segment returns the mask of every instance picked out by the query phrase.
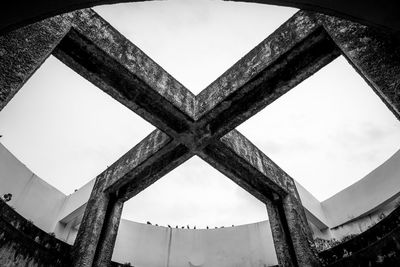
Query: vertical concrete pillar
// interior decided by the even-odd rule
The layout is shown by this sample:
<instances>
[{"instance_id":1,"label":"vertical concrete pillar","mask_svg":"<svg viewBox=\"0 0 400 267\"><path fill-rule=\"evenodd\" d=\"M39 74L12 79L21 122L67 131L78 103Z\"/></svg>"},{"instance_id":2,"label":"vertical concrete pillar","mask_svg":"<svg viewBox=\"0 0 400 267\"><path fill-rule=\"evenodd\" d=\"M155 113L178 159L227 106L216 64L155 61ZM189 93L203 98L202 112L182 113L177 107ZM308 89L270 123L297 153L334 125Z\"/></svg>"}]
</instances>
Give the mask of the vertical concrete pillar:
<instances>
[{"instance_id":1,"label":"vertical concrete pillar","mask_svg":"<svg viewBox=\"0 0 400 267\"><path fill-rule=\"evenodd\" d=\"M103 191L107 185L107 170L97 177L91 194L87 204L83 218L71 253L73 265L75 267L92 267L94 261L97 248L106 218L107 209L109 209L110 196Z\"/></svg>"},{"instance_id":2,"label":"vertical concrete pillar","mask_svg":"<svg viewBox=\"0 0 400 267\"><path fill-rule=\"evenodd\" d=\"M397 40L373 28L349 21L324 15L316 15L320 24L322 24L328 33L350 63L361 75L398 119L400 119L400 46Z\"/></svg>"},{"instance_id":3,"label":"vertical concrete pillar","mask_svg":"<svg viewBox=\"0 0 400 267\"><path fill-rule=\"evenodd\" d=\"M104 223L102 233L100 239L98 243L96 252L93 266L99 267L103 267L110 266L113 252L117 235L123 208L123 202L119 200L111 199L109 202L108 209L106 215L106 219Z\"/></svg>"},{"instance_id":4,"label":"vertical concrete pillar","mask_svg":"<svg viewBox=\"0 0 400 267\"><path fill-rule=\"evenodd\" d=\"M320 266L321 264L313 242L312 236L305 214L302 204L296 199L296 195L288 194L283 198L276 196L275 199L266 203L275 248L277 255L279 266ZM297 194L297 190L293 191Z\"/></svg>"},{"instance_id":5,"label":"vertical concrete pillar","mask_svg":"<svg viewBox=\"0 0 400 267\"><path fill-rule=\"evenodd\" d=\"M50 54L69 30L71 26L70 17L67 15L61 15L24 27L0 36L0 112L5 106Z\"/></svg>"},{"instance_id":6,"label":"vertical concrete pillar","mask_svg":"<svg viewBox=\"0 0 400 267\"><path fill-rule=\"evenodd\" d=\"M295 190L296 195L292 194L287 195L283 198L281 203L284 215L283 219L281 215L281 222L285 230L285 224L287 224L287 228L289 231L291 243L293 247L295 254L298 266L319 266L321 265L312 237L311 231L307 221L304 209L298 197L297 190Z\"/></svg>"},{"instance_id":7,"label":"vertical concrete pillar","mask_svg":"<svg viewBox=\"0 0 400 267\"><path fill-rule=\"evenodd\" d=\"M269 221L273 238L274 245L278 261L279 266L288 267L297 266L295 253L293 247L291 243L290 235L286 224L286 228L282 222L282 217L283 213L279 211L278 206L279 203L271 201L267 201L266 205L268 213Z\"/></svg>"}]
</instances>

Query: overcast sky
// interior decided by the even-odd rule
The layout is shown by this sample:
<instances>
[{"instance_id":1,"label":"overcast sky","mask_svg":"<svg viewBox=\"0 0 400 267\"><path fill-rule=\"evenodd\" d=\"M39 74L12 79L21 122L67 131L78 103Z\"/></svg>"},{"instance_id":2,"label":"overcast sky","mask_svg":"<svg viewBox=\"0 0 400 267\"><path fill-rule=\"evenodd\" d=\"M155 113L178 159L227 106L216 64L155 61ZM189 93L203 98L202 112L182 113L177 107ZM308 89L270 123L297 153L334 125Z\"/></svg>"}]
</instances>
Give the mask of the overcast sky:
<instances>
[{"instance_id":1,"label":"overcast sky","mask_svg":"<svg viewBox=\"0 0 400 267\"><path fill-rule=\"evenodd\" d=\"M400 124L351 66L341 57L237 128L287 172L320 200L326 199L364 176L386 160L400 148ZM152 131L154 127L115 101L51 56L5 108L0 114L0 141L36 174L68 195L101 172ZM169 0L96 7L96 11L190 90L197 94L295 13L296 9L263 5L201 0ZM142 222L149 220L158 224L212 226L248 223L267 219L265 206L196 156L126 203L123 217Z\"/></svg>"}]
</instances>

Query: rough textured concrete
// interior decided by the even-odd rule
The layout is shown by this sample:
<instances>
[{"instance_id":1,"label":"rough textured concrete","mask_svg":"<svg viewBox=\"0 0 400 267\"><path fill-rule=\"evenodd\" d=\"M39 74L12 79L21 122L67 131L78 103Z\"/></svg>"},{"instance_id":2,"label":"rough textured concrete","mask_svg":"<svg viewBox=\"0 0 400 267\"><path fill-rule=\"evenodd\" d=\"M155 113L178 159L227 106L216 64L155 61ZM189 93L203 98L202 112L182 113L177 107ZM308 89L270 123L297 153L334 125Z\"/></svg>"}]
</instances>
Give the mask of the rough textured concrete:
<instances>
[{"instance_id":1,"label":"rough textured concrete","mask_svg":"<svg viewBox=\"0 0 400 267\"><path fill-rule=\"evenodd\" d=\"M88 203L73 251L75 266L108 265L122 206L118 205L138 193L194 155L198 155L269 206L279 261L288 266L318 266L319 262L312 245L310 231L294 181L282 170L234 128L320 69L340 54L340 49L382 97L394 113L398 115L398 86L399 82L398 53L391 51L395 44L362 26L302 11L298 13L196 97L94 12L90 10L83 10L67 16L72 22L72 28L55 49L54 54L62 61L121 103L159 128L132 149L104 172L98 176Z\"/></svg>"},{"instance_id":2,"label":"rough textured concrete","mask_svg":"<svg viewBox=\"0 0 400 267\"><path fill-rule=\"evenodd\" d=\"M110 191L115 191L121 187L129 181L128 177L127 179L128 172L138 167L143 165L146 161L153 157L156 153L165 148L171 143L171 138L159 130L155 130L151 133L138 144L121 157L117 162L118 163L112 165L113 172L106 188Z\"/></svg>"},{"instance_id":3,"label":"rough textured concrete","mask_svg":"<svg viewBox=\"0 0 400 267\"><path fill-rule=\"evenodd\" d=\"M169 134L168 130L172 128L179 132L183 131L188 127L184 125L185 119L193 117L195 99L193 94L183 86L139 49L92 10L83 10L76 13L73 22L73 31L65 38L56 51L55 55L80 74L117 100L155 125L161 130ZM174 112L177 108L180 112Z\"/></svg>"},{"instance_id":4,"label":"rough textured concrete","mask_svg":"<svg viewBox=\"0 0 400 267\"><path fill-rule=\"evenodd\" d=\"M278 200L268 200L266 203L270 225L274 243L275 251L277 256L278 262L280 266L297 266L296 256L291 240L287 226L283 220L282 222L282 212L280 212L281 208L278 206L282 204Z\"/></svg>"},{"instance_id":5,"label":"rough textured concrete","mask_svg":"<svg viewBox=\"0 0 400 267\"><path fill-rule=\"evenodd\" d=\"M323 15L317 15L318 20L324 27L347 59L352 65L361 75L398 119L400 119L400 53L399 44L389 36L372 29L363 25L340 19Z\"/></svg>"},{"instance_id":6,"label":"rough textured concrete","mask_svg":"<svg viewBox=\"0 0 400 267\"><path fill-rule=\"evenodd\" d=\"M0 112L4 107L45 60L69 30L70 28L70 22L65 15L48 19L8 33L0 37Z\"/></svg>"},{"instance_id":7,"label":"rough textured concrete","mask_svg":"<svg viewBox=\"0 0 400 267\"><path fill-rule=\"evenodd\" d=\"M296 187L292 178L281 169L270 159L235 129L222 138L219 144L214 143L206 148L202 158L218 169L253 195L257 197L267 205L278 258L278 261L287 264L297 266L319 266L319 261L316 252L312 245L313 244L311 232ZM271 204L270 200L274 200L275 208Z\"/></svg>"},{"instance_id":8,"label":"rough textured concrete","mask_svg":"<svg viewBox=\"0 0 400 267\"><path fill-rule=\"evenodd\" d=\"M149 153L149 150L154 149L152 152L157 152L161 145L168 144L168 137L159 131L157 129L144 140L152 140L155 142L153 147L149 147L149 142L146 142L146 148L140 144L129 151L105 171L97 177L96 181L86 208L84 216L80 226L74 246L72 255L74 262L74 266L91 266L94 264L95 254L98 249L103 249L110 252L110 245L115 238L116 231L113 227L119 223L119 215L111 219L112 214L118 214L118 210L119 205L109 203L110 195L106 190L110 185L115 183L120 178L129 176L128 174L139 164L148 159L143 153ZM100 248L96 247L101 239ZM96 258L103 259L101 255ZM109 244L102 247L104 243ZM104 232L109 233L108 237ZM115 195L115 192L110 193Z\"/></svg>"},{"instance_id":9,"label":"rough textured concrete","mask_svg":"<svg viewBox=\"0 0 400 267\"><path fill-rule=\"evenodd\" d=\"M291 242L293 246L296 256L297 264L300 266L320 266L320 261L316 250L314 244L310 228L308 224L304 210L299 199L296 188L293 189L296 190L296 194L289 194L284 198L282 200L282 205L284 213L284 216L281 217L281 221L285 220L288 226L290 234Z\"/></svg>"},{"instance_id":10,"label":"rough textured concrete","mask_svg":"<svg viewBox=\"0 0 400 267\"><path fill-rule=\"evenodd\" d=\"M109 201L109 195L104 192L106 188L108 179L112 171L106 170L96 178L96 181L87 205L75 242L72 249L71 255L73 263L72 266L86 267L93 266L98 243L103 229L104 222L107 221L106 214Z\"/></svg>"},{"instance_id":11,"label":"rough textured concrete","mask_svg":"<svg viewBox=\"0 0 400 267\"><path fill-rule=\"evenodd\" d=\"M220 79L196 98L189 91L177 82L142 52L111 27L91 10L77 12L73 20L73 28L60 44L55 52L56 56L118 101L155 125L164 132L155 131L98 177L80 229L74 251L83 259L74 263L91 265L96 253L98 240L113 239L113 235L101 237L107 230L107 210L109 194L114 194L123 201L135 195L195 154L199 155L262 201L268 201L275 193L281 197L285 214L293 220L301 220L289 224L293 229L284 233L295 241L292 254L297 256L298 263L302 265L307 262L313 265L317 262L307 241L310 235L293 180L246 139L235 131L220 139L221 135L232 130L235 126L280 96L336 57L339 53L327 34L306 13L301 12L296 15ZM105 259L98 261L104 265L111 245L106 248ZM225 165L231 160L236 161L235 168ZM287 194L295 196L285 205L284 199L288 199ZM248 107L243 110L237 107ZM297 213L293 209L300 209Z\"/></svg>"},{"instance_id":12,"label":"rough textured concrete","mask_svg":"<svg viewBox=\"0 0 400 267\"><path fill-rule=\"evenodd\" d=\"M110 266L117 235L122 213L123 206L123 202L119 200L112 199L109 203L107 212L106 216L106 220L103 226L102 234L98 244L94 262L93 266L103 267Z\"/></svg>"},{"instance_id":13,"label":"rough textured concrete","mask_svg":"<svg viewBox=\"0 0 400 267\"><path fill-rule=\"evenodd\" d=\"M318 23L306 12L300 11L291 18L246 55L197 96L196 119L206 115L210 117L217 113L223 113L223 110L233 118L237 117L230 113L237 107L235 103L244 98L248 98L256 93L260 100L249 98L253 102L263 102L257 105L258 110L267 105L285 93L304 79L310 76L321 67L335 58L338 54L325 33L319 30ZM285 68L291 68L291 72L287 73ZM254 110L253 103L248 103ZM247 118L253 114L249 113ZM217 104L221 107L216 108Z\"/></svg>"}]
</instances>

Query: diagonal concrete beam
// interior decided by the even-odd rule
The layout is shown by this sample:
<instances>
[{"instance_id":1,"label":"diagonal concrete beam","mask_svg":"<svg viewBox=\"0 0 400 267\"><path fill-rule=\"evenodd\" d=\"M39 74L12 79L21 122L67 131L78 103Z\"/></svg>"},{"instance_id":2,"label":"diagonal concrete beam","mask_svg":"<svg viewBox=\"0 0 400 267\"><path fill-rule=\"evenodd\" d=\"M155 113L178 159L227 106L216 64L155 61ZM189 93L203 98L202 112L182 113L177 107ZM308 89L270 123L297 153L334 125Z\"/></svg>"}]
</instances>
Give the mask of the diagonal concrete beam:
<instances>
[{"instance_id":1,"label":"diagonal concrete beam","mask_svg":"<svg viewBox=\"0 0 400 267\"><path fill-rule=\"evenodd\" d=\"M71 26L71 23L68 15L60 15L19 29L8 33L0 37L0 111L4 108L11 99L47 58L69 30Z\"/></svg>"},{"instance_id":2,"label":"diagonal concrete beam","mask_svg":"<svg viewBox=\"0 0 400 267\"><path fill-rule=\"evenodd\" d=\"M107 192L121 191L121 197L128 198L143 190L157 179L212 143L216 141L216 147L220 146L219 141L222 134L233 129L237 124L282 95L303 79L311 75L319 68L337 56L337 51L332 46L331 40L306 12L299 12L234 66L196 98L186 89L93 11L85 10L76 13L73 24L73 28L60 44L55 52L56 56L114 98L157 126L172 138L171 142L144 164L128 167L129 171L122 175L115 174L113 180L107 187ZM277 174L272 174L257 180L258 185L253 188L268 188L262 194L269 195L273 192L287 192L286 184L292 181L281 175L279 180L275 179ZM272 84L271 80L284 80L279 71L288 71L286 83ZM153 147L152 139L142 140L139 146ZM232 133L220 140L231 140ZM291 65L295 71L287 70Z\"/></svg>"},{"instance_id":3,"label":"diagonal concrete beam","mask_svg":"<svg viewBox=\"0 0 400 267\"><path fill-rule=\"evenodd\" d=\"M316 14L317 19L324 27L348 61L372 88L375 92L398 119L400 119L400 52L398 40L393 40L391 36L383 34L375 29L360 24L337 18L319 14Z\"/></svg>"},{"instance_id":4,"label":"diagonal concrete beam","mask_svg":"<svg viewBox=\"0 0 400 267\"><path fill-rule=\"evenodd\" d=\"M307 12L300 11L291 18L220 77L196 97L196 118L200 124L204 124L206 128L210 129L211 134L221 137L259 111L283 95L305 79L309 77L338 56L340 52L329 36Z\"/></svg>"},{"instance_id":5,"label":"diagonal concrete beam","mask_svg":"<svg viewBox=\"0 0 400 267\"><path fill-rule=\"evenodd\" d=\"M319 15L314 16L306 12L299 12L206 89L196 97L92 10L84 10L68 16L61 21L60 35L51 35L50 44L35 57L31 55L31 50L19 61L18 57L10 51L1 67L5 70L8 57L18 64L28 64L28 68L20 70L18 65L5 75L4 84L20 76L16 86L7 88L1 96L7 101L58 44L53 53L66 64L114 98L159 128L132 149L104 172L98 176L83 219L74 250L75 255L79 255L74 263L77 266L101 265L109 261L116 235L118 219L114 220L112 214L120 215L123 201L127 200L191 157L197 154L262 201L271 204L268 211L276 220L273 227L281 264L315 266L319 264L313 253L309 228L293 179L282 170L242 135L233 129L238 125L303 81L339 55L341 50L374 88L398 117L398 82L399 58L397 53L389 54L390 48L396 48L391 41L375 34L365 27ZM375 67L370 64L377 56L369 50L366 43L376 49L383 48L385 52L380 54L381 66ZM18 33L15 44L24 51L27 45L21 43L29 31ZM392 77L385 78L382 73L386 68ZM290 242L293 246L280 246L282 242ZM39 35L37 44L46 39ZM354 35L350 39L345 31L349 31Z\"/></svg>"},{"instance_id":6,"label":"diagonal concrete beam","mask_svg":"<svg viewBox=\"0 0 400 267\"><path fill-rule=\"evenodd\" d=\"M196 98L185 88L93 11L85 10L77 12L71 17L72 27L59 44L54 53L58 58L118 101L143 117L159 128L128 152L104 172L98 176L84 215L73 252L76 257L75 266L85 266L100 265L105 261L109 261L115 238L118 220L112 219L112 214L120 214L123 206L119 204L135 195L195 154L199 154L207 161L265 203L271 199L280 198L283 212L293 220L287 223L293 230L286 230L285 236L291 237L295 244L291 255L296 255L297 260L292 257L291 262L302 262L301 257L310 263L308 245L302 250L297 247L305 245L306 235L305 219L293 180L246 139L236 131L232 131L220 139L221 135L225 134L258 110L267 105L313 73L337 55L328 37L320 27L314 23L307 14L300 12L240 62L224 76ZM287 76L281 76L280 72L287 72ZM225 83L229 78L237 81ZM234 168L227 162L236 163ZM103 234L110 231L110 237Z\"/></svg>"},{"instance_id":7,"label":"diagonal concrete beam","mask_svg":"<svg viewBox=\"0 0 400 267\"><path fill-rule=\"evenodd\" d=\"M249 176L243 177L235 177L231 175L228 176L234 178L239 184L241 180L245 181L249 184L253 185L253 190L268 189L284 197L287 194L292 194L296 195L294 180L260 150L245 137L236 130L232 130L218 141L207 147L203 151L202 155L207 162L214 161L216 162L211 165L221 166L217 169L224 169L228 173L237 173L237 167L239 166L245 169ZM272 194L270 194L272 200L273 199Z\"/></svg>"},{"instance_id":8,"label":"diagonal concrete beam","mask_svg":"<svg viewBox=\"0 0 400 267\"><path fill-rule=\"evenodd\" d=\"M271 227L274 238L275 247L280 265L285 266L319 266L318 256L313 246L313 241L306 217L294 180L253 144L237 131L233 130L222 138L219 142L215 142L204 149L200 156L206 161L219 170L250 193L258 198L263 202L267 204L268 212L271 219Z\"/></svg>"},{"instance_id":9,"label":"diagonal concrete beam","mask_svg":"<svg viewBox=\"0 0 400 267\"><path fill-rule=\"evenodd\" d=\"M191 119L194 115L195 100L194 95L116 30L92 10L76 11L73 22L73 28L56 49L54 53L56 57L118 101L163 131L171 136L177 136L177 134L188 130Z\"/></svg>"},{"instance_id":10,"label":"diagonal concrete beam","mask_svg":"<svg viewBox=\"0 0 400 267\"><path fill-rule=\"evenodd\" d=\"M159 130L155 130L141 142L129 151L97 177L84 214L72 252L73 260L73 266L106 266L111 259L112 251L114 244L122 209L122 203L132 196L132 192L139 192L148 186L163 174L164 168L169 168L178 162L178 165L192 155L182 146L176 145L170 137ZM135 185L140 188L135 190L130 190L128 195L124 186L130 186ZM119 189L112 190L114 187ZM161 175L157 175L159 171Z\"/></svg>"}]
</instances>

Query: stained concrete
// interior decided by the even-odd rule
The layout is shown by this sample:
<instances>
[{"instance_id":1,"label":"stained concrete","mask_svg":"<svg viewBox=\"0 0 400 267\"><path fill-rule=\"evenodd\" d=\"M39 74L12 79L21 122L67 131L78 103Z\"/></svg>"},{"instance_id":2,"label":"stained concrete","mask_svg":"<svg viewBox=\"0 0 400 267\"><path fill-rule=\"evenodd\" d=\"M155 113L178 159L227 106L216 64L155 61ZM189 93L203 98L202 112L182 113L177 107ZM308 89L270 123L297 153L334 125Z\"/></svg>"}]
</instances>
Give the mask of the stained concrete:
<instances>
[{"instance_id":1,"label":"stained concrete","mask_svg":"<svg viewBox=\"0 0 400 267\"><path fill-rule=\"evenodd\" d=\"M1 60L0 67L0 112L11 99L31 76L40 66L51 53L69 30L71 25L67 15L62 15L51 18L41 22L30 25L8 33L0 37L0 56Z\"/></svg>"},{"instance_id":2,"label":"stained concrete","mask_svg":"<svg viewBox=\"0 0 400 267\"><path fill-rule=\"evenodd\" d=\"M0 65L4 69L9 68L4 80L7 84L21 74L18 66L27 66L28 70L23 72L23 79L19 79L14 87L4 90L3 104L22 86L23 82L54 48L54 53L59 59L121 103L159 128L97 177L73 249L74 266L105 266L109 264L123 201L133 196L194 155L198 155L262 201L267 204L274 223L272 229L279 262L289 266L319 266L319 261L311 242L311 233L293 179L282 170L234 128L327 64L342 52L374 86L377 92L394 111L398 113L397 71L399 67L398 60L389 56L390 41L383 36L374 36L372 45L385 51L369 49L369 29L343 21L330 20L323 17L302 11L298 13L202 93L196 97L94 12L90 9L69 14L55 25L66 25L41 54L37 59L19 62L18 53L25 51L29 57L36 49L27 50L23 40L30 33L23 29L16 31L17 41L13 43L14 53L10 51ZM383 69L371 68L372 60L381 57ZM384 77L382 71L387 69L394 78ZM8 59L18 63L15 68L10 68ZM35 26L47 29L48 25L44 22Z\"/></svg>"}]
</instances>

